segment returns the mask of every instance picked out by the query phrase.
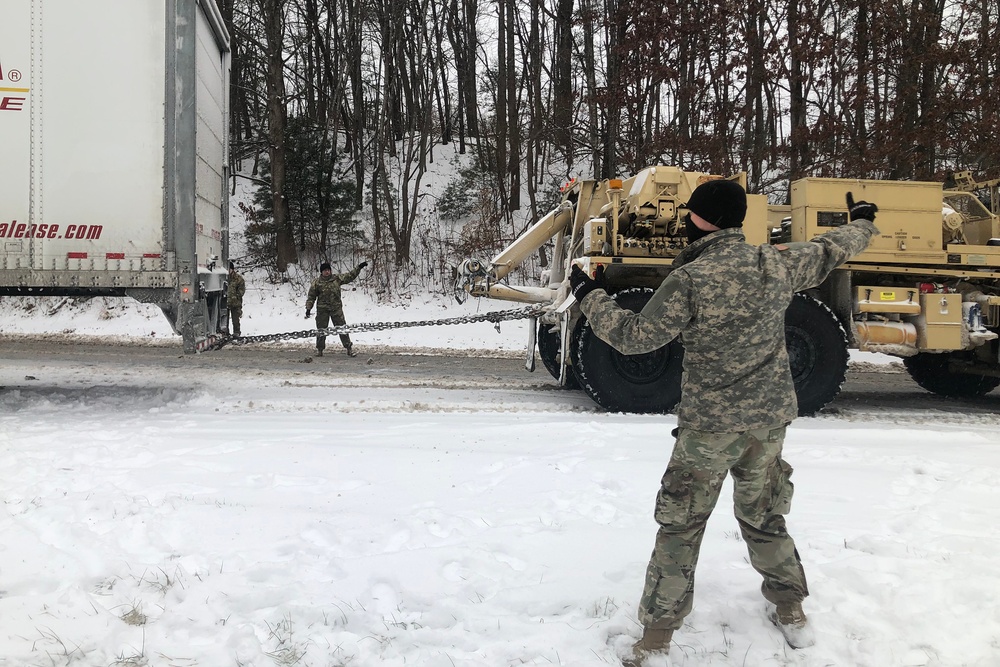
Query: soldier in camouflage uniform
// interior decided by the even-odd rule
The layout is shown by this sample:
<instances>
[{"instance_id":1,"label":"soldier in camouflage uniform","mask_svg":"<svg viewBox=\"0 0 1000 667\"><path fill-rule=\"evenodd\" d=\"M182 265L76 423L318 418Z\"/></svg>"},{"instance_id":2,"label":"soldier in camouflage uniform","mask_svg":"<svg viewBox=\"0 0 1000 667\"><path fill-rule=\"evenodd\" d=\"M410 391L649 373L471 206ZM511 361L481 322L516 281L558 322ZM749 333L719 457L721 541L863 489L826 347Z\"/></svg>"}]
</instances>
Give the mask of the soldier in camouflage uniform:
<instances>
[{"instance_id":1,"label":"soldier in camouflage uniform","mask_svg":"<svg viewBox=\"0 0 1000 667\"><path fill-rule=\"evenodd\" d=\"M331 323L335 326L345 325L346 321L343 311L341 293L341 286L352 282L367 265L367 261L360 263L354 270L339 274L333 274L330 263L323 262L320 267L321 276L313 282L308 293L305 317L310 318L312 308L315 303L317 309L315 321L317 329L327 328ZM340 334L340 339L349 356L356 356L350 336L346 334ZM325 348L325 336L316 336L317 356L322 356Z\"/></svg>"},{"instance_id":2,"label":"soldier in camouflage uniform","mask_svg":"<svg viewBox=\"0 0 1000 667\"><path fill-rule=\"evenodd\" d=\"M808 595L806 579L795 545L784 524L793 493L792 468L781 457L786 427L797 415L797 403L785 345L784 314L795 292L819 285L836 266L864 250L877 230L873 223L876 205L848 200L851 222L806 242L755 247L747 244L741 228L747 207L744 189L731 181L713 180L699 186L689 199L687 220L689 244L674 261L674 268L639 314L622 308L600 287L602 275L593 280L576 266L571 276L573 291L594 332L621 353L631 355L654 351L680 335L685 348L681 399L677 412L676 442L658 494L654 515L659 527L637 615L645 630L626 665L640 665L649 655L669 652L670 639L692 607L694 575L703 534L728 472L733 474L735 513L753 566L763 577L762 591L770 617L794 648L813 643L800 602Z\"/></svg>"},{"instance_id":3,"label":"soldier in camouflage uniform","mask_svg":"<svg viewBox=\"0 0 1000 667\"><path fill-rule=\"evenodd\" d=\"M230 261L229 266L227 293L227 305L231 322L231 329L232 335L238 337L241 335L240 322L243 306L243 298L246 288L244 279L236 270L234 262Z\"/></svg>"}]
</instances>

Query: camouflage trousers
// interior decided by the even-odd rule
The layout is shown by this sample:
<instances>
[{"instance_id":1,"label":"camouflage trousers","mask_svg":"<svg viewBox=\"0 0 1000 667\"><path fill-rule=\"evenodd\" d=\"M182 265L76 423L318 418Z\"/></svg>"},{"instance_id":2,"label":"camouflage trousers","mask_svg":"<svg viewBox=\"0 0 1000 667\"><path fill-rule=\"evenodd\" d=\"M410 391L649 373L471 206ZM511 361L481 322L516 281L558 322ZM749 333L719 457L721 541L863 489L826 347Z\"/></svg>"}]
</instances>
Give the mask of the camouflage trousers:
<instances>
[{"instance_id":1,"label":"camouflage trousers","mask_svg":"<svg viewBox=\"0 0 1000 667\"><path fill-rule=\"evenodd\" d=\"M339 310L333 312L323 309L318 309L315 318L316 329L324 329L331 325L336 326L346 325L346 320L343 311ZM348 334L339 334L342 345L346 348L352 347L352 342ZM318 351L323 351L325 347L326 336L317 336L316 343Z\"/></svg>"},{"instance_id":2,"label":"camouflage trousers","mask_svg":"<svg viewBox=\"0 0 1000 667\"><path fill-rule=\"evenodd\" d=\"M240 322L242 314L242 306L231 306L229 308L229 313L231 324L232 336L241 336Z\"/></svg>"},{"instance_id":3,"label":"camouflage trousers","mask_svg":"<svg viewBox=\"0 0 1000 667\"><path fill-rule=\"evenodd\" d=\"M678 629L692 608L695 571L706 524L717 502L727 472L733 474L735 515L748 549L751 565L763 576L762 593L770 602L800 601L808 595L806 579L794 542L787 532L784 517L789 511L793 492L792 469L781 457L786 428L782 427L737 433L713 433L681 428L656 501L655 518L660 526L647 572L639 610L639 620L643 626L654 629Z\"/></svg>"}]
</instances>

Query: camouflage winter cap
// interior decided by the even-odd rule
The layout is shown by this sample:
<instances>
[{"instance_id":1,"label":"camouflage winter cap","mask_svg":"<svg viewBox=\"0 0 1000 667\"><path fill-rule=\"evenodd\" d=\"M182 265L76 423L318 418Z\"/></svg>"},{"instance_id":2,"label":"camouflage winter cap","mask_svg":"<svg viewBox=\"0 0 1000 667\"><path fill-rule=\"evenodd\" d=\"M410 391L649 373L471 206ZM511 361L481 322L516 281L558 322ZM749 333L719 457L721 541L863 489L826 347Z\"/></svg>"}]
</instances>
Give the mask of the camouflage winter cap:
<instances>
[{"instance_id":1,"label":"camouflage winter cap","mask_svg":"<svg viewBox=\"0 0 1000 667\"><path fill-rule=\"evenodd\" d=\"M712 180L698 186L693 192L687 204L688 210L721 229L741 227L746 214L747 206L746 192L738 183L727 180Z\"/></svg>"}]
</instances>

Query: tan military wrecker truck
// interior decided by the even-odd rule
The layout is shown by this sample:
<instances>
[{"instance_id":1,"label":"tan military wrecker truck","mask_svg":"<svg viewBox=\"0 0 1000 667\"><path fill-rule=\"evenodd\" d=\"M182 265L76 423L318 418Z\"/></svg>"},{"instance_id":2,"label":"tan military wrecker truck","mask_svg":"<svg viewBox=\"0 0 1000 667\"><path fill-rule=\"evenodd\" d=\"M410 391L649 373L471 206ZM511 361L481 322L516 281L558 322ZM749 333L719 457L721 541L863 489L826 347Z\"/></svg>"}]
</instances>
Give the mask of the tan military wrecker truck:
<instances>
[{"instance_id":1,"label":"tan military wrecker truck","mask_svg":"<svg viewBox=\"0 0 1000 667\"><path fill-rule=\"evenodd\" d=\"M906 370L921 387L943 396L964 397L983 395L1000 385L1000 236L996 181L988 184L990 207L977 196L977 185L966 171L951 180L949 190L936 182L804 178L791 183L790 206L769 206L765 195L749 195L744 231L749 244L802 242L848 221L845 193L878 204L877 225L881 232L864 252L813 289L796 294L786 313L786 341L801 414L813 414L834 399L845 379L851 348L902 357ZM531 328L529 367L532 371L535 345L545 367L562 386L581 389L608 411L653 413L670 411L679 400L683 346L676 340L650 354L623 356L594 335L571 294L567 278L573 262L592 273L603 264L608 290L622 306L638 311L670 270L673 259L687 242L682 220L689 195L703 181L721 176L656 165L625 179L572 181L563 188L561 203L490 261L471 258L461 264L455 294L537 304L542 312ZM536 285L510 285L509 274L529 257L551 242L552 261ZM746 186L745 173L730 177Z\"/></svg>"}]
</instances>

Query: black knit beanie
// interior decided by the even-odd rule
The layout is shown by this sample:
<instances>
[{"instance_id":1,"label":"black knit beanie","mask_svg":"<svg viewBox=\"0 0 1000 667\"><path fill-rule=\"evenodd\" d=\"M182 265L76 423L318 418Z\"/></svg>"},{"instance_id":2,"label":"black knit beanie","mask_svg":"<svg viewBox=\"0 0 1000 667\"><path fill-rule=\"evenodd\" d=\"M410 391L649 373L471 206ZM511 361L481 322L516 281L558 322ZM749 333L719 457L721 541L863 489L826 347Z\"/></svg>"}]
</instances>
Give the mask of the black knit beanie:
<instances>
[{"instance_id":1,"label":"black knit beanie","mask_svg":"<svg viewBox=\"0 0 1000 667\"><path fill-rule=\"evenodd\" d=\"M746 214L747 206L746 192L738 183L727 180L712 180L698 186L693 192L687 204L688 210L721 229L741 227Z\"/></svg>"},{"instance_id":2,"label":"black knit beanie","mask_svg":"<svg viewBox=\"0 0 1000 667\"><path fill-rule=\"evenodd\" d=\"M331 264L327 262L323 262L320 266L320 270L321 274L324 271L328 270L332 270Z\"/></svg>"},{"instance_id":3,"label":"black knit beanie","mask_svg":"<svg viewBox=\"0 0 1000 667\"><path fill-rule=\"evenodd\" d=\"M231 271L235 271L236 269L235 263L231 260L229 263L229 270Z\"/></svg>"}]
</instances>

